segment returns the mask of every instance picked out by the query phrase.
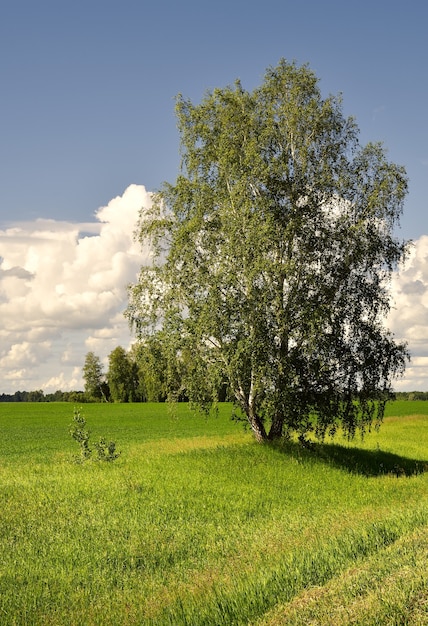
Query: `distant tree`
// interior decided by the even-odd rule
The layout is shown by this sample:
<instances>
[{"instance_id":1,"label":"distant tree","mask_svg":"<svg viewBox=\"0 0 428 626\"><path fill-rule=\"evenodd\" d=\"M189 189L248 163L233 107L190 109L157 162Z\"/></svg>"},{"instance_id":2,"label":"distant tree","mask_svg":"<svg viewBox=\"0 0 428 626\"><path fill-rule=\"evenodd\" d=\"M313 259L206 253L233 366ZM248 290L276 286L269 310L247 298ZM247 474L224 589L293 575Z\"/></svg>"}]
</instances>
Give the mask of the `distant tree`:
<instances>
[{"instance_id":1,"label":"distant tree","mask_svg":"<svg viewBox=\"0 0 428 626\"><path fill-rule=\"evenodd\" d=\"M69 401L69 399L70 395L75 392L59 390L55 391L51 400L52 401Z\"/></svg>"},{"instance_id":2,"label":"distant tree","mask_svg":"<svg viewBox=\"0 0 428 626\"><path fill-rule=\"evenodd\" d=\"M162 330L155 333L143 341L134 343L129 356L137 366L137 373L138 385L136 393L139 400L153 402L163 402L167 400L188 401L189 397L189 391L194 400L197 396L200 402L206 406L214 401L224 401L227 397L227 388L225 377L219 377L218 384L213 387L213 394L206 398L206 379L199 379L200 375L204 376L204 372L199 369L198 362L194 361L192 353L178 342L174 341L174 334Z\"/></svg>"},{"instance_id":3,"label":"distant tree","mask_svg":"<svg viewBox=\"0 0 428 626\"><path fill-rule=\"evenodd\" d=\"M64 401L72 402L75 404L79 403L79 404L83 403L87 401L85 393L81 391L69 391L71 392L66 392L66 394L64 398Z\"/></svg>"},{"instance_id":4,"label":"distant tree","mask_svg":"<svg viewBox=\"0 0 428 626\"><path fill-rule=\"evenodd\" d=\"M410 400L418 400L418 401L422 400L424 401L428 399L428 392L414 391L413 392L409 392L407 395L407 399Z\"/></svg>"},{"instance_id":5,"label":"distant tree","mask_svg":"<svg viewBox=\"0 0 428 626\"><path fill-rule=\"evenodd\" d=\"M43 402L45 399L43 390L33 390L35 391L30 391L28 394L28 401L31 402Z\"/></svg>"},{"instance_id":6,"label":"distant tree","mask_svg":"<svg viewBox=\"0 0 428 626\"><path fill-rule=\"evenodd\" d=\"M169 367L162 340L159 334L155 334L146 341L134 344L131 349L131 358L136 367L137 381L138 379L137 394L139 399L143 401L152 402L163 402L167 399L168 391L168 373ZM172 389L172 385L170 385L170 390Z\"/></svg>"},{"instance_id":7,"label":"distant tree","mask_svg":"<svg viewBox=\"0 0 428 626\"><path fill-rule=\"evenodd\" d=\"M83 378L85 382L85 395L89 401L106 401L108 396L108 391L104 377L102 364L100 358L91 351L86 354L83 370Z\"/></svg>"},{"instance_id":8,"label":"distant tree","mask_svg":"<svg viewBox=\"0 0 428 626\"><path fill-rule=\"evenodd\" d=\"M133 401L136 397L136 389L137 383L135 377L133 364L124 348L118 345L109 355L109 368L107 374L107 380L112 400L116 402L126 402Z\"/></svg>"},{"instance_id":9,"label":"distant tree","mask_svg":"<svg viewBox=\"0 0 428 626\"><path fill-rule=\"evenodd\" d=\"M405 345L396 342L383 323L390 306L388 279L408 247L394 236L407 188L406 170L388 161L380 144L358 145L358 129L353 119L343 117L340 97L321 97L317 78L307 66L300 67L283 61L267 71L263 85L249 93L240 84L208 93L199 105L178 96L176 111L181 135L182 171L174 185L165 184L155 198L152 210L140 213L139 240L153 249L153 263L143 266L137 284L131 288L127 317L143 342L162 328L173 344L192 357L186 387L190 398L206 405L224 375L258 442L295 432L303 440L311 431L321 438L327 433L333 434L340 423L349 437L382 420L385 402L392 397L392 380L403 373L408 355Z\"/></svg>"},{"instance_id":10,"label":"distant tree","mask_svg":"<svg viewBox=\"0 0 428 626\"><path fill-rule=\"evenodd\" d=\"M53 393L44 394L43 390L37 390L33 391L19 391L12 394L0 394L0 402L65 402L84 403L87 399L83 391L64 391L58 390Z\"/></svg>"}]
</instances>

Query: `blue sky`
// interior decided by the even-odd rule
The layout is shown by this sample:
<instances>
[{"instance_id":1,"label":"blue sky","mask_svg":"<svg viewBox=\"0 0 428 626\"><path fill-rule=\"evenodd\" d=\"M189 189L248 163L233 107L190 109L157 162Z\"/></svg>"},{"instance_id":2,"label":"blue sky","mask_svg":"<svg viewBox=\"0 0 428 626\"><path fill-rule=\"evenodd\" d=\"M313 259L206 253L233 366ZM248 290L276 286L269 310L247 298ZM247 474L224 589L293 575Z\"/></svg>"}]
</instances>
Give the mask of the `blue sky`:
<instances>
[{"instance_id":1,"label":"blue sky","mask_svg":"<svg viewBox=\"0 0 428 626\"><path fill-rule=\"evenodd\" d=\"M266 67L276 64L281 57L310 65L320 79L323 94L343 92L345 112L355 116L361 130L361 141L378 140L385 142L391 159L406 166L410 179L410 192L402 222L403 236L415 238L428 231L428 217L425 183L428 172L428 134L427 111L428 87L426 26L428 22L428 5L420 0L405 3L385 0L356 2L265 0L262 4L228 0L171 2L77 0L73 2L12 0L0 4L0 82L1 86L0 149L0 225L11 220L45 217L78 221L92 219L94 211L133 183L141 183L152 191L164 180L174 181L178 167L178 141L174 113L174 96L180 92L197 102L207 89L231 84L238 76L249 90L261 83Z\"/></svg>"},{"instance_id":2,"label":"blue sky","mask_svg":"<svg viewBox=\"0 0 428 626\"><path fill-rule=\"evenodd\" d=\"M130 340L121 312L126 304L125 283L132 279L140 261L132 241L132 225L140 202L148 202L146 192L156 190L164 180L174 181L179 165L178 139L173 100L179 92L197 103L208 89L230 85L238 77L249 91L261 83L267 67L276 65L281 57L309 65L319 78L323 95L343 93L344 113L355 116L361 132L361 142L383 141L392 160L406 167L410 185L399 235L418 242L411 266L395 283L399 304L392 320L395 333L409 341L415 363L403 385L428 390L428 295L428 268L428 206L427 193L428 167L428 51L426 35L428 5L421 0L321 1L266 0L260 4L230 0L173 2L121 1L4 0L0 6L0 310L3 326L0 332L0 390L79 387L84 354L91 348L105 358L111 349ZM91 312L96 302L100 312L97 319Z\"/></svg>"}]
</instances>

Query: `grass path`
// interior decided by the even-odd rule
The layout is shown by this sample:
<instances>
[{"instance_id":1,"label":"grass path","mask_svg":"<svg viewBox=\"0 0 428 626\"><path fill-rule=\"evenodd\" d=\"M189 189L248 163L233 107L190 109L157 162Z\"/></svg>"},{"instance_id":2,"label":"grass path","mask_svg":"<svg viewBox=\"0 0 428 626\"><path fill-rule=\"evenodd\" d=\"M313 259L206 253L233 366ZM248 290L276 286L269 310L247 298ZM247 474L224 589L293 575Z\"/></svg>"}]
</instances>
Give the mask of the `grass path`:
<instances>
[{"instance_id":1,"label":"grass path","mask_svg":"<svg viewBox=\"0 0 428 626\"><path fill-rule=\"evenodd\" d=\"M313 626L350 625L371 626L404 624L418 626L428 623L428 579L427 574L428 552L428 526L423 526L384 548L367 558L360 559L342 573L328 581L324 586L315 586L299 594L287 605L277 607L257 622L257 626L301 626L308 623Z\"/></svg>"}]
</instances>

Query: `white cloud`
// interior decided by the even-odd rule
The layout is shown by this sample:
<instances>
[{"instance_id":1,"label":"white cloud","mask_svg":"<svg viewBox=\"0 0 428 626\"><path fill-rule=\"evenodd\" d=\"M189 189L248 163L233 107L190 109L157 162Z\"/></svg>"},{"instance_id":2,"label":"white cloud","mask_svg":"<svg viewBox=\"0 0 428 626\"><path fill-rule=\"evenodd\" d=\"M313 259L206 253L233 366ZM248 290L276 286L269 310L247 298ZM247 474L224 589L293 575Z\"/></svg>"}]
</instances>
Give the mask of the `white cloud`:
<instances>
[{"instance_id":1,"label":"white cloud","mask_svg":"<svg viewBox=\"0 0 428 626\"><path fill-rule=\"evenodd\" d=\"M143 186L131 185L122 195L115 198L96 212L96 222L78 224L48 220L15 224L0 233L0 317L2 324L0 331L0 392L11 393L19 389L31 390L41 388L48 392L60 388L64 390L82 388L81 370L86 352L92 348L104 360L113 348L120 344L126 347L132 339L123 312L127 303L126 284L133 282L144 259L139 245L132 239L140 209L151 206L151 197Z\"/></svg>"},{"instance_id":2,"label":"white cloud","mask_svg":"<svg viewBox=\"0 0 428 626\"><path fill-rule=\"evenodd\" d=\"M118 344L126 348L132 340L123 312L127 303L126 285L132 282L145 259L133 236L140 209L151 205L151 197L143 186L131 185L125 192L98 210L94 222L77 224L48 220L15 224L0 233L0 392L12 393L18 390L43 389L47 392L83 388L81 373L85 355L91 349L107 364L107 356ZM404 378L395 385L397 389L428 390L428 235L416 241L405 267L392 278L392 291L395 305L387 323L397 337L408 341L412 359Z\"/></svg>"},{"instance_id":3,"label":"white cloud","mask_svg":"<svg viewBox=\"0 0 428 626\"><path fill-rule=\"evenodd\" d=\"M395 385L396 389L417 390L428 390L428 236L423 236L415 241L408 258L403 268L393 276L391 288L395 305L389 316L388 324L398 339L407 341L412 359L407 368L404 378Z\"/></svg>"}]
</instances>

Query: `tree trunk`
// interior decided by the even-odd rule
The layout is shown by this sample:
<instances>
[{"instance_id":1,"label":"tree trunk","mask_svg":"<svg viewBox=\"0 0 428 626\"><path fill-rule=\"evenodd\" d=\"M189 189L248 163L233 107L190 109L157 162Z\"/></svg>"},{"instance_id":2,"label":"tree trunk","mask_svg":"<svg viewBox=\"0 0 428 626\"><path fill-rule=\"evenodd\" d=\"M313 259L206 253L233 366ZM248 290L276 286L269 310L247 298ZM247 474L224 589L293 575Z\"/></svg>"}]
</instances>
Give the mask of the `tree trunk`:
<instances>
[{"instance_id":1,"label":"tree trunk","mask_svg":"<svg viewBox=\"0 0 428 626\"><path fill-rule=\"evenodd\" d=\"M267 434L263 423L257 415L250 411L247 415L248 420L255 438L258 443L261 443L267 440Z\"/></svg>"},{"instance_id":2,"label":"tree trunk","mask_svg":"<svg viewBox=\"0 0 428 626\"><path fill-rule=\"evenodd\" d=\"M253 377L251 377L251 381L250 390L248 396L244 392L243 386L239 383L239 387L235 390L235 396L244 412L246 416L254 436L257 442L261 443L267 440L268 438L266 430L262 421L257 413L254 389Z\"/></svg>"},{"instance_id":3,"label":"tree trunk","mask_svg":"<svg viewBox=\"0 0 428 626\"><path fill-rule=\"evenodd\" d=\"M269 432L268 439L271 440L277 439L282 437L283 431L284 418L279 413L273 418Z\"/></svg>"},{"instance_id":4,"label":"tree trunk","mask_svg":"<svg viewBox=\"0 0 428 626\"><path fill-rule=\"evenodd\" d=\"M249 420L253 433L257 442L260 443L267 439L267 434L263 422L260 418L257 412L256 405L256 396L254 380L254 373L252 370L251 375L251 379L250 390L248 398L248 407L247 416Z\"/></svg>"},{"instance_id":5,"label":"tree trunk","mask_svg":"<svg viewBox=\"0 0 428 626\"><path fill-rule=\"evenodd\" d=\"M235 392L235 396L244 412L255 438L258 443L262 443L267 440L268 437L263 422L257 414L251 394L249 398L246 397L241 388L240 390Z\"/></svg>"}]
</instances>

